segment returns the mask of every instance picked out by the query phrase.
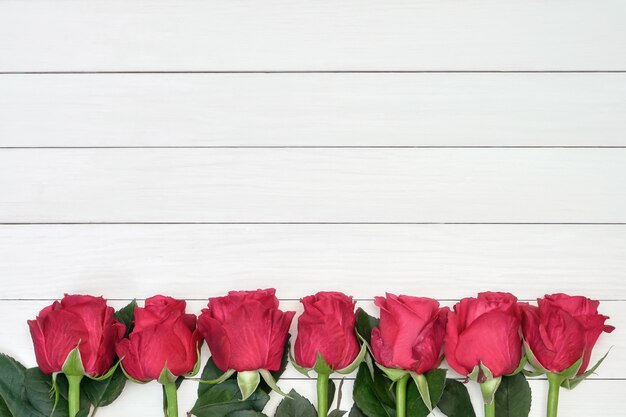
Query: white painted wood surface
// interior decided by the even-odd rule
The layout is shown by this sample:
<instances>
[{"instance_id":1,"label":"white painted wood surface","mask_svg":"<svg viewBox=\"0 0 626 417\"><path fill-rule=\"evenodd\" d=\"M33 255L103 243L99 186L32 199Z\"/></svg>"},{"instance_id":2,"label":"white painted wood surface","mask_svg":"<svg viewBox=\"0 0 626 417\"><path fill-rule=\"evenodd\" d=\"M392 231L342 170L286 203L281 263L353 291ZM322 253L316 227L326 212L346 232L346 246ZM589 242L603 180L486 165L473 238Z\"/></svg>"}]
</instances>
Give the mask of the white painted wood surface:
<instances>
[{"instance_id":1,"label":"white painted wood surface","mask_svg":"<svg viewBox=\"0 0 626 417\"><path fill-rule=\"evenodd\" d=\"M531 222L626 222L626 149L143 149L11 149L0 153L0 184L6 195L0 205L0 222Z\"/></svg>"},{"instance_id":2,"label":"white painted wood surface","mask_svg":"<svg viewBox=\"0 0 626 417\"><path fill-rule=\"evenodd\" d=\"M25 2L3 1L0 6L0 71L53 71L218 70L222 71L273 70L620 70L626 69L626 38L623 31L626 4L621 0L604 0L593 2L585 0L529 1L507 0L451 1L441 2L429 0L350 0L338 4L332 0L302 1L267 0L260 8L257 1L193 0L180 3L165 0L151 1L112 0L93 2L74 0L44 1Z\"/></svg>"},{"instance_id":3,"label":"white painted wood surface","mask_svg":"<svg viewBox=\"0 0 626 417\"><path fill-rule=\"evenodd\" d=\"M222 294L233 288L274 286L282 299L296 299L319 290L344 289L356 298L367 299L388 291L399 291L445 299L458 298L486 289L513 290L520 298L527 299L558 291L581 293L597 298L626 300L626 226L595 225L277 225L37 225L0 227L0 271L10 281L3 286L1 297L7 299L55 299L63 291L82 293L101 293L110 298L148 297L159 292L182 298L200 298Z\"/></svg>"},{"instance_id":4,"label":"white painted wood surface","mask_svg":"<svg viewBox=\"0 0 626 417\"><path fill-rule=\"evenodd\" d=\"M373 312L372 297L387 291L437 297L447 304L485 289L508 290L527 300L557 290L603 299L602 308L618 330L602 337L595 356L614 348L597 375L560 399L561 416L622 416L624 410L618 399L626 386L626 194L626 3L620 0L496 1L365 0L267 1L193 0L184 2L107 0L35 2L0 1L0 281L0 349L31 365L35 364L25 321L64 292L104 294L118 307L129 298L164 293L189 299L190 310L198 313L206 298L236 289L276 286L284 308L300 308L296 299L320 289L339 289L356 296L363 307ZM161 393L158 384L131 385L117 403L98 412L98 416L161 415ZM289 369L281 385L314 398L314 385ZM531 380L534 398L531 417L543 416L547 381ZM181 410L191 409L197 385L190 380L180 389ZM350 405L351 379L344 385L344 408ZM273 395L268 413L279 400Z\"/></svg>"},{"instance_id":5,"label":"white painted wood surface","mask_svg":"<svg viewBox=\"0 0 626 417\"><path fill-rule=\"evenodd\" d=\"M0 147L42 146L438 146L618 146L626 144L626 74L483 74L327 74L166 74L16 75L0 77L0 114L5 115L0 127Z\"/></svg>"}]
</instances>

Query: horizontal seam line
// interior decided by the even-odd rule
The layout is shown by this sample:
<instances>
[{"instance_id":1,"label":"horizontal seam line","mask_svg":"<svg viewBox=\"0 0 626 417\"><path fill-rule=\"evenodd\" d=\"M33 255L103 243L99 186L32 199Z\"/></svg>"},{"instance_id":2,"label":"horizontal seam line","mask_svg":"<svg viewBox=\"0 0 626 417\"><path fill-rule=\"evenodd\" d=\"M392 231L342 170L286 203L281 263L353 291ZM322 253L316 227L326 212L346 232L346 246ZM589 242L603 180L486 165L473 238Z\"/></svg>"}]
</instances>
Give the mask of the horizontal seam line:
<instances>
[{"instance_id":1,"label":"horizontal seam line","mask_svg":"<svg viewBox=\"0 0 626 417\"><path fill-rule=\"evenodd\" d=\"M0 222L0 226L39 226L44 225L48 226L61 225L560 225L583 226L621 226L626 225L626 222L244 222L204 222L201 221L197 222Z\"/></svg>"},{"instance_id":2,"label":"horizontal seam line","mask_svg":"<svg viewBox=\"0 0 626 417\"><path fill-rule=\"evenodd\" d=\"M126 74L132 75L137 74L218 74L616 74L626 73L625 69L605 70L577 70L573 69L559 70L360 70L355 69L351 70L69 70L47 71L0 71L0 75L78 75L99 74L103 75Z\"/></svg>"},{"instance_id":3,"label":"horizontal seam line","mask_svg":"<svg viewBox=\"0 0 626 417\"><path fill-rule=\"evenodd\" d=\"M144 146L140 145L132 146L99 146L0 146L0 150L62 150L105 149L626 149L626 145L508 145L510 146L502 145L330 145L326 146L322 145L158 145L152 146L148 145Z\"/></svg>"}]
</instances>

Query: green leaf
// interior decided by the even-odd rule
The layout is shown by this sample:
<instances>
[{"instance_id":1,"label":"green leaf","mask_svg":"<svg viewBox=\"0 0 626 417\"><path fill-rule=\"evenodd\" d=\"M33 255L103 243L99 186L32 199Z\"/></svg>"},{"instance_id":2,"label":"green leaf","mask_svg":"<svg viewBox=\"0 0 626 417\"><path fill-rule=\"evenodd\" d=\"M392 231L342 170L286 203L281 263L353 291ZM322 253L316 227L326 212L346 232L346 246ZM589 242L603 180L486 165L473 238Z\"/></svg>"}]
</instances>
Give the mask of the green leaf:
<instances>
[{"instance_id":1,"label":"green leaf","mask_svg":"<svg viewBox=\"0 0 626 417\"><path fill-rule=\"evenodd\" d=\"M0 417L13 417L12 413L11 413L1 396L0 398Z\"/></svg>"},{"instance_id":2,"label":"green leaf","mask_svg":"<svg viewBox=\"0 0 626 417\"><path fill-rule=\"evenodd\" d=\"M241 394L234 375L231 378L217 385L212 385L199 383L198 388L198 398L191 411L192 414L198 417L206 417L225 416L236 411L240 411L249 410L261 412L269 400L269 396L264 390L258 389L245 401L241 401ZM215 364L210 357L202 372L202 379L210 380L218 378L223 372Z\"/></svg>"},{"instance_id":3,"label":"green leaf","mask_svg":"<svg viewBox=\"0 0 626 417\"><path fill-rule=\"evenodd\" d=\"M277 408L274 417L317 417L317 413L315 408L310 401L302 396L292 389L289 393L289 397L285 397L280 403Z\"/></svg>"},{"instance_id":4,"label":"green leaf","mask_svg":"<svg viewBox=\"0 0 626 417\"><path fill-rule=\"evenodd\" d=\"M97 381L87 378L82 381L81 389L95 408L103 407L109 405L118 398L124 388L126 383L126 378L119 366L110 377L101 381Z\"/></svg>"},{"instance_id":5,"label":"green leaf","mask_svg":"<svg viewBox=\"0 0 626 417\"><path fill-rule=\"evenodd\" d=\"M251 410L241 410L239 411L235 411L230 413L225 416L227 417L267 417L267 415L257 411Z\"/></svg>"},{"instance_id":6,"label":"green leaf","mask_svg":"<svg viewBox=\"0 0 626 417\"><path fill-rule=\"evenodd\" d=\"M333 380L331 379L329 379L328 384L328 395L327 393L328 402L329 406L333 403L335 395L336 390L336 386Z\"/></svg>"},{"instance_id":7,"label":"green leaf","mask_svg":"<svg viewBox=\"0 0 626 417\"><path fill-rule=\"evenodd\" d=\"M341 417L347 413L347 411L335 409L328 414L328 417Z\"/></svg>"},{"instance_id":8,"label":"green leaf","mask_svg":"<svg viewBox=\"0 0 626 417\"><path fill-rule=\"evenodd\" d=\"M356 404L353 404L353 406L350 411L348 415L348 417L367 417L358 407Z\"/></svg>"},{"instance_id":9,"label":"green leaf","mask_svg":"<svg viewBox=\"0 0 626 417\"><path fill-rule=\"evenodd\" d=\"M57 381L59 392L59 400L55 409L54 404L54 398L52 392L52 376L46 375L37 368L31 368L24 371L25 378L24 383L26 395L29 403L40 413L45 416L50 416L54 407L55 412L53 416L67 416L69 412L67 401L66 399L68 390L66 377L59 375L57 377Z\"/></svg>"},{"instance_id":10,"label":"green leaf","mask_svg":"<svg viewBox=\"0 0 626 417\"><path fill-rule=\"evenodd\" d=\"M26 369L23 365L8 356L0 354L0 396L2 400L2 412L13 417L50 417L54 406L54 397L52 393L52 377L44 374L37 368ZM60 375L56 379L59 387L59 401L52 417L67 417L68 411L66 398L67 394L67 382L64 376ZM88 410L90 405L86 398L81 397L81 407Z\"/></svg>"},{"instance_id":11,"label":"green leaf","mask_svg":"<svg viewBox=\"0 0 626 417\"><path fill-rule=\"evenodd\" d=\"M446 369L436 369L424 374L424 378L426 381L430 403L433 409L435 408L440 400L446 384ZM415 383L408 384L407 393L407 415L414 417L424 417L429 415L432 411L423 400L422 395L419 391Z\"/></svg>"},{"instance_id":12,"label":"green leaf","mask_svg":"<svg viewBox=\"0 0 626 417\"><path fill-rule=\"evenodd\" d=\"M378 326L380 320L366 313L363 309L360 308L357 310L355 327L358 334L369 344L371 344L371 333L373 328Z\"/></svg>"},{"instance_id":13,"label":"green leaf","mask_svg":"<svg viewBox=\"0 0 626 417\"><path fill-rule=\"evenodd\" d=\"M354 385L353 394L354 401L358 408L368 417L395 417L395 395L392 388L392 383L383 373L380 369L375 368L373 378L367 365L364 362L359 368Z\"/></svg>"},{"instance_id":14,"label":"green leaf","mask_svg":"<svg viewBox=\"0 0 626 417\"><path fill-rule=\"evenodd\" d=\"M445 387L437 406L443 414L449 417L476 417L466 386L462 383L453 379L446 379Z\"/></svg>"},{"instance_id":15,"label":"green leaf","mask_svg":"<svg viewBox=\"0 0 626 417\"><path fill-rule=\"evenodd\" d=\"M116 312L115 313L116 319L126 326L125 337L128 337L134 326L134 310L137 305L135 298L130 303Z\"/></svg>"},{"instance_id":16,"label":"green leaf","mask_svg":"<svg viewBox=\"0 0 626 417\"><path fill-rule=\"evenodd\" d=\"M531 405L531 388L522 372L512 376L503 376L499 387L495 394L496 407L495 407L496 417L528 417Z\"/></svg>"},{"instance_id":17,"label":"green leaf","mask_svg":"<svg viewBox=\"0 0 626 417\"><path fill-rule=\"evenodd\" d=\"M50 395L53 385L52 376L44 374L40 369L35 367L26 370L26 376L25 385L29 394L33 385L38 384L44 384L48 391L49 396L48 400L46 400L44 395L38 400L43 402L48 401L50 411L54 405L54 397ZM66 376L62 374L58 374L56 377L56 382L59 393L59 401L55 409L54 417L65 417L69 412L67 405L67 399L69 387ZM84 391L81 388L80 399L80 408L79 412L86 411L88 415L91 407L91 404ZM34 404L34 400L31 395L31 404ZM49 417L50 413L46 411L45 415ZM42 380L39 382L35 381L37 380Z\"/></svg>"}]
</instances>

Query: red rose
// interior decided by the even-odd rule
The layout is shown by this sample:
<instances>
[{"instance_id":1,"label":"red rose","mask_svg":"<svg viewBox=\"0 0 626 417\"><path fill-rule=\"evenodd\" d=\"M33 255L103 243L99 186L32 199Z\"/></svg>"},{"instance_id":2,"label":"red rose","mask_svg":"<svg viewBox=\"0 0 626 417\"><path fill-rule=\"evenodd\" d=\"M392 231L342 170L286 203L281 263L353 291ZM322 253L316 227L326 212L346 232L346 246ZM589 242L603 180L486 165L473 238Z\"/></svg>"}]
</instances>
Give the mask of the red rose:
<instances>
[{"instance_id":1,"label":"red rose","mask_svg":"<svg viewBox=\"0 0 626 417\"><path fill-rule=\"evenodd\" d=\"M558 373L568 368L581 358L584 352L582 364L578 371L578 375L584 373L588 366L593 347L602 332L611 333L615 327L603 324L609 317L598 314L599 301L593 300L580 296L570 296L563 294L554 294L538 300L538 307L527 305L522 306L523 319L522 328L525 341L538 362L545 369L552 372Z\"/></svg>"},{"instance_id":2,"label":"red rose","mask_svg":"<svg viewBox=\"0 0 626 417\"><path fill-rule=\"evenodd\" d=\"M477 298L465 298L454 306L454 311L449 313L445 341L445 354L447 362L454 370L463 375L468 376L480 362L491 371L494 378L514 372L520 363L522 355L522 343L520 333L520 314L516 297L509 293L491 292L479 293Z\"/></svg>"},{"instance_id":3,"label":"red rose","mask_svg":"<svg viewBox=\"0 0 626 417\"><path fill-rule=\"evenodd\" d=\"M278 309L279 302L275 295L275 289L252 291L230 291L227 296L209 299L208 308L203 309L198 322L198 326L208 345L216 366L223 371L233 369L240 372L264 369L274 371L280 368L281 362L289 328L295 312L290 311L284 312Z\"/></svg>"},{"instance_id":4,"label":"red rose","mask_svg":"<svg viewBox=\"0 0 626 417\"><path fill-rule=\"evenodd\" d=\"M372 330L371 339L371 345L373 356L378 363L387 368L397 368L423 374L437 367L441 360L443 352L443 342L447 315L449 311L447 307L439 308L439 304L436 300L403 295L397 296L387 293L385 297L375 297L375 303L380 309L380 325Z\"/></svg>"},{"instance_id":5,"label":"red rose","mask_svg":"<svg viewBox=\"0 0 626 417\"><path fill-rule=\"evenodd\" d=\"M175 376L180 376L192 372L199 358L197 353L202 341L200 334L196 327L196 315L185 313L186 305L185 301L159 295L146 299L144 308L136 307L134 311L134 328L127 339L122 339L116 346L117 355L122 358L122 365L126 374L139 381L148 381L159 378L165 367Z\"/></svg>"},{"instance_id":6,"label":"red rose","mask_svg":"<svg viewBox=\"0 0 626 417\"><path fill-rule=\"evenodd\" d=\"M125 326L115 319L113 308L107 306L104 298L84 295L65 295L61 302L56 301L41 311L35 320L28 320L38 366L46 375L61 371L69 353L78 346L83 367L86 374L93 377L101 375L107 372L113 364L115 352L115 343L124 336Z\"/></svg>"},{"instance_id":7,"label":"red rose","mask_svg":"<svg viewBox=\"0 0 626 417\"><path fill-rule=\"evenodd\" d=\"M354 309L355 303L351 297L339 292L321 292L300 299L304 306L304 313L298 318L298 333L294 349L295 357L297 364L305 368L313 368L319 352L327 364L334 370L347 368L358 356L360 349L354 328L356 319Z\"/></svg>"}]
</instances>

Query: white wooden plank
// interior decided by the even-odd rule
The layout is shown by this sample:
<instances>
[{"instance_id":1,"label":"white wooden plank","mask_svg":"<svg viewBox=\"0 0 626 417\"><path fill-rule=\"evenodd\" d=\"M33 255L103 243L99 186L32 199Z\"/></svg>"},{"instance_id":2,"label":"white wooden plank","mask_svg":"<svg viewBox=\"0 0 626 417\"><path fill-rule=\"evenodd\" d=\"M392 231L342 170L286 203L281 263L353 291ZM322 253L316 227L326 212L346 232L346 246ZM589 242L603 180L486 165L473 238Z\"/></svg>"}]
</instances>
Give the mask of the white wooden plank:
<instances>
[{"instance_id":1,"label":"white wooden plank","mask_svg":"<svg viewBox=\"0 0 626 417\"><path fill-rule=\"evenodd\" d=\"M90 225L48 226L0 226L0 279L2 283L1 298L58 298L62 291L81 293L103 293L109 298L146 297L163 291L179 298L217 295L234 288L274 286L281 297L296 299L313 291L343 288L357 298L370 298L388 291L412 293L441 298L460 298L484 289L515 290L519 297L529 299L545 293L557 292L582 293L595 298L626 299L626 226L518 225Z\"/></svg>"},{"instance_id":2,"label":"white wooden plank","mask_svg":"<svg viewBox=\"0 0 626 417\"><path fill-rule=\"evenodd\" d=\"M59 149L13 150L0 151L0 222L622 222L626 221L626 149L198 149Z\"/></svg>"},{"instance_id":3,"label":"white wooden plank","mask_svg":"<svg viewBox=\"0 0 626 417\"><path fill-rule=\"evenodd\" d=\"M236 2L226 0L173 2L106 0L85 3L77 0L49 2L39 0L26 2L5 1L0 3L0 71L221 70L626 70L626 39L623 22L626 14L626 4L620 0L593 2L582 0L537 1L491 0L460 2L352 0L339 4L329 0L284 2L275 0L259 3L251 0Z\"/></svg>"},{"instance_id":4,"label":"white wooden plank","mask_svg":"<svg viewBox=\"0 0 626 417\"><path fill-rule=\"evenodd\" d=\"M0 304L0 337L0 352L6 353L15 358L27 366L36 366L31 340L26 321L33 319L42 308L50 304L49 300L30 300L10 301L2 300ZM618 330L610 334L603 334L594 349L592 359L593 363L600 358L611 348L610 354L597 372L591 379L613 379L626 377L626 333L620 330L626 326L626 301L602 301L600 311L604 314L610 316L609 323L615 326ZM302 308L299 302L294 300L282 300L280 306L285 311L296 311L297 315L292 324L290 332L294 342L297 334L297 317L302 313ZM206 299L188 301L188 312L199 314L207 304ZM378 317L380 312L371 300L358 300L357 305L363 308L371 314ZM297 371L289 365L283 376L289 379L306 379ZM130 301L113 300L108 303L115 308L121 308ZM209 350L205 345L202 351L203 361L210 356ZM442 305L452 307L455 301L441 301ZM350 288L342 286L334 288L350 293ZM451 370L450 377L461 377ZM200 297L205 295L198 292L195 296ZM300 296L309 295L303 292Z\"/></svg>"},{"instance_id":5,"label":"white wooden plank","mask_svg":"<svg viewBox=\"0 0 626 417\"><path fill-rule=\"evenodd\" d=\"M186 74L101 75L16 75L0 77L0 146L388 146L607 146L626 145L623 133L626 126L626 74Z\"/></svg>"}]
</instances>

